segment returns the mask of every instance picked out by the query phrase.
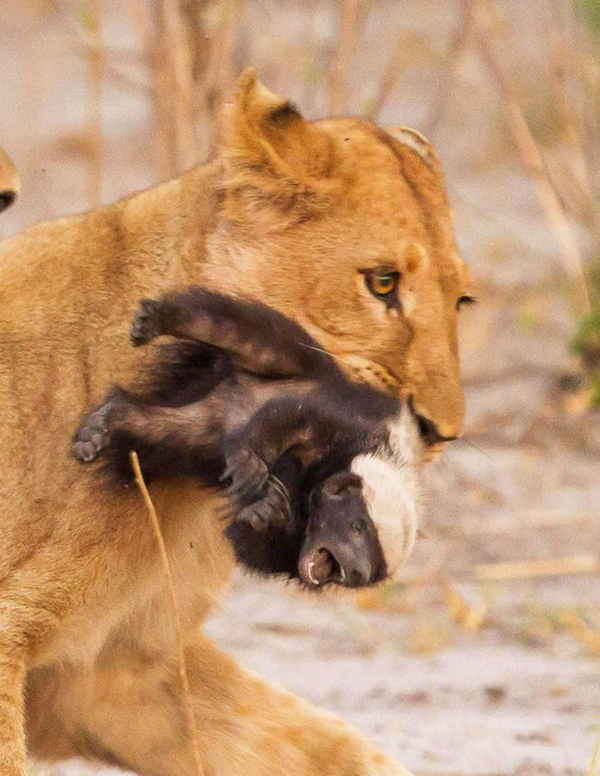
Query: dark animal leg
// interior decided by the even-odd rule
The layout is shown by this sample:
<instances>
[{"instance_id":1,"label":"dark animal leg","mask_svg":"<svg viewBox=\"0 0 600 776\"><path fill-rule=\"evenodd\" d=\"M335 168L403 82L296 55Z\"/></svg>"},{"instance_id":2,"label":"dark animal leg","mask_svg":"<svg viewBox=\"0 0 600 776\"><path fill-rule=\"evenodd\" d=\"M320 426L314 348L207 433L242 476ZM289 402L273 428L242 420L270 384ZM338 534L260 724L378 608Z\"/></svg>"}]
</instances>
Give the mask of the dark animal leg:
<instances>
[{"instance_id":1,"label":"dark animal leg","mask_svg":"<svg viewBox=\"0 0 600 776\"><path fill-rule=\"evenodd\" d=\"M194 288L184 293L168 294L157 300L143 300L133 318L130 334L133 346L143 345L158 336L165 335L202 342L228 352L241 368L251 373L274 377L323 377L326 372L339 372L335 363L300 326L276 311L262 304L210 292L200 288Z\"/></svg>"}]
</instances>

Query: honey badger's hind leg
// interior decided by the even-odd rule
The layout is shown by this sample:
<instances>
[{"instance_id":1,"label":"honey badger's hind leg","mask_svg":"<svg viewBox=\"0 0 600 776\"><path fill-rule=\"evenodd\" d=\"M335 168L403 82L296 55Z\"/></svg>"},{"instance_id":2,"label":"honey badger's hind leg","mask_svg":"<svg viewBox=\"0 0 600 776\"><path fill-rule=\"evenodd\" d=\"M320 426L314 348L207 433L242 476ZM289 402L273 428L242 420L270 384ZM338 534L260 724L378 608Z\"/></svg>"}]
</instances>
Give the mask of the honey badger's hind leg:
<instances>
[{"instance_id":1,"label":"honey badger's hind leg","mask_svg":"<svg viewBox=\"0 0 600 776\"><path fill-rule=\"evenodd\" d=\"M250 373L273 377L297 377L322 379L329 374L340 374L334 360L320 349L317 344L303 328L280 313L259 302L210 292L202 288L194 287L183 293L169 293L156 300L143 300L133 318L130 335L133 346L143 345L156 337L163 335L205 343L228 353L237 365Z\"/></svg>"}]
</instances>

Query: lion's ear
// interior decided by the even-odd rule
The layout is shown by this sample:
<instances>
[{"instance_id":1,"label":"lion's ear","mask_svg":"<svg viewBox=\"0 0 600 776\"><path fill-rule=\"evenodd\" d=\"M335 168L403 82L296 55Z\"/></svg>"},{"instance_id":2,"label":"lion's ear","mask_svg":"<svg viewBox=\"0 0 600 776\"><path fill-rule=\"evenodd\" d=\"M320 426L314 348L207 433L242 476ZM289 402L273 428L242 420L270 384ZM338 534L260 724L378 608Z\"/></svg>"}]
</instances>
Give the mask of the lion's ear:
<instances>
[{"instance_id":1,"label":"lion's ear","mask_svg":"<svg viewBox=\"0 0 600 776\"><path fill-rule=\"evenodd\" d=\"M432 145L421 133L414 129L404 126L386 126L385 131L399 142L408 147L424 161L429 167L439 167L439 162Z\"/></svg>"},{"instance_id":2,"label":"lion's ear","mask_svg":"<svg viewBox=\"0 0 600 776\"><path fill-rule=\"evenodd\" d=\"M312 124L304 120L293 104L275 95L257 79L254 71L248 68L240 78L236 96L226 113L221 155L224 165L226 194L230 205L258 211L267 206L289 214L306 215L309 208L319 208L321 199L327 195L327 172L331 167L332 150L327 136Z\"/></svg>"}]
</instances>

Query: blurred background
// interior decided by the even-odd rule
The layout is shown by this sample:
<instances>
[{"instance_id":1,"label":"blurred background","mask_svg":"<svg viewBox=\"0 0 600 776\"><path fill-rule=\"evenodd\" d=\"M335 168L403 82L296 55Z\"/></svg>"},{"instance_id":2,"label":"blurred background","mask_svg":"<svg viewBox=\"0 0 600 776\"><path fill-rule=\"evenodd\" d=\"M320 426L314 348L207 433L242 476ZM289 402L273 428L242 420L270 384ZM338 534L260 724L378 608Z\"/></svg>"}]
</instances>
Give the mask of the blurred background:
<instances>
[{"instance_id":1,"label":"blurred background","mask_svg":"<svg viewBox=\"0 0 600 776\"><path fill-rule=\"evenodd\" d=\"M600 715L600 214L597 195L600 154L600 0L2 0L0 11L0 143L12 154L23 180L21 199L0 221L1 236L38 221L94 207L170 177L207 157L218 140L219 112L242 68L252 63L270 89L293 99L308 118L345 113L416 127L434 142L446 170L460 248L472 267L477 305L461 314L461 342L468 407L467 434L429 468L429 517L401 582L349 598L306 597L293 588L240 577L210 628L219 642L253 668L358 725L410 769L423 774L589 774Z\"/></svg>"}]
</instances>

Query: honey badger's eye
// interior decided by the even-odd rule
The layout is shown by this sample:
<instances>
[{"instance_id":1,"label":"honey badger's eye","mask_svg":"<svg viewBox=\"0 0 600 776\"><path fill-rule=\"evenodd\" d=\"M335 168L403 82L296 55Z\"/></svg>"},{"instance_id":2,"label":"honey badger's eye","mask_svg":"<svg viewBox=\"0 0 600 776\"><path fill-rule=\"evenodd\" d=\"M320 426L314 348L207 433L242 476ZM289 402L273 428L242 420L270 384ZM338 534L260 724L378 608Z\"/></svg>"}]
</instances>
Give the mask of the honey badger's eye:
<instances>
[{"instance_id":1,"label":"honey badger's eye","mask_svg":"<svg viewBox=\"0 0 600 776\"><path fill-rule=\"evenodd\" d=\"M379 268L372 270L364 270L365 282L368 289L374 296L387 302L396 297L396 292L398 287L400 274L396 271L383 268Z\"/></svg>"}]
</instances>

